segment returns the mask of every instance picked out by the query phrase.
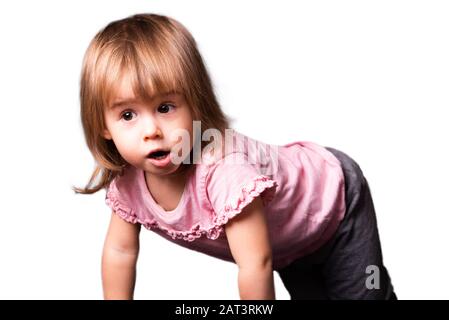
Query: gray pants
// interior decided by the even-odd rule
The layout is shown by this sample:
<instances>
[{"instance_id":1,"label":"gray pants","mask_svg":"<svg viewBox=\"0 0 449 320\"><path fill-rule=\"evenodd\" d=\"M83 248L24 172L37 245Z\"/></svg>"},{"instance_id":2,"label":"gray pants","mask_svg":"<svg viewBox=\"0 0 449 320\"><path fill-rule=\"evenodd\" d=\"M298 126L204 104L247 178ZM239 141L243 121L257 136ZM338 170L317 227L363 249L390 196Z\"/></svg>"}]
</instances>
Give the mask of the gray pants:
<instances>
[{"instance_id":1,"label":"gray pants","mask_svg":"<svg viewBox=\"0 0 449 320\"><path fill-rule=\"evenodd\" d=\"M276 270L293 300L304 299L344 299L357 300L362 299L393 300L397 299L387 270L383 264L382 254L374 206L369 186L358 164L346 154L333 148L325 147L338 158L341 163L345 179L346 205L346 214L332 239L322 247L313 253L296 260L283 269Z\"/></svg>"}]
</instances>

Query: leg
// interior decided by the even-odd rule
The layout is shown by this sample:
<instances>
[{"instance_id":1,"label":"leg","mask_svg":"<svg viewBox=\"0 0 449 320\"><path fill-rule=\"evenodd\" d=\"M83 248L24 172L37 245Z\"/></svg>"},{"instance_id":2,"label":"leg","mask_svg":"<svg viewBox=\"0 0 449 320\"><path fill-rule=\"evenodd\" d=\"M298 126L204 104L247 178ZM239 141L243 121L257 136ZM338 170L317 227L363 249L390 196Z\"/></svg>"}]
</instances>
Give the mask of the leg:
<instances>
[{"instance_id":1,"label":"leg","mask_svg":"<svg viewBox=\"0 0 449 320\"><path fill-rule=\"evenodd\" d=\"M332 248L332 241L330 241L314 252L306 256L300 258L294 261L284 268L276 271L278 272L283 283L290 295L292 300L329 300L325 284L325 280L323 274L323 268L324 262L329 253Z\"/></svg>"},{"instance_id":2,"label":"leg","mask_svg":"<svg viewBox=\"0 0 449 320\"><path fill-rule=\"evenodd\" d=\"M290 295L292 300L322 300L327 299L323 276L322 275L320 266L309 261L308 260L309 256L295 261L283 269L276 271L278 272L283 283Z\"/></svg>"},{"instance_id":3,"label":"leg","mask_svg":"<svg viewBox=\"0 0 449 320\"><path fill-rule=\"evenodd\" d=\"M388 272L383 263L382 254L374 206L369 186L358 164L346 154L333 148L326 148L340 160L345 175L346 195L346 214L332 241L330 253L325 260L322 268L327 293L331 299L372 299L387 300L396 298Z\"/></svg>"}]
</instances>

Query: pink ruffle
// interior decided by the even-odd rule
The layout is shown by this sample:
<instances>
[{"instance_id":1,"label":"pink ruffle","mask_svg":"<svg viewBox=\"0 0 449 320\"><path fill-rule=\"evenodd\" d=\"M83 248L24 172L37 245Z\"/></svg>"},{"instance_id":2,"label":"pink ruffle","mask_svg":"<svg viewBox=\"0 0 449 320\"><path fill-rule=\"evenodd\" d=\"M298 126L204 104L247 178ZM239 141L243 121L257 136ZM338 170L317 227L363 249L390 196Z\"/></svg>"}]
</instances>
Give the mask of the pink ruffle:
<instances>
[{"instance_id":1,"label":"pink ruffle","mask_svg":"<svg viewBox=\"0 0 449 320\"><path fill-rule=\"evenodd\" d=\"M119 216L126 221L134 224L138 223L142 225L149 230L154 229L159 229L165 232L169 235L174 239L182 239L188 241L193 241L198 238L205 234L209 237L213 237L215 230L203 230L199 224L194 225L190 230L186 231L176 231L165 227L155 220L149 219L140 219L135 211L122 203L118 196L119 193L117 189L114 180L110 185L108 190L106 194L105 203Z\"/></svg>"},{"instance_id":2,"label":"pink ruffle","mask_svg":"<svg viewBox=\"0 0 449 320\"><path fill-rule=\"evenodd\" d=\"M122 204L118 197L118 192L114 179L110 184L106 193L105 203L117 214L126 221L131 223L135 223L139 222L135 211L128 207Z\"/></svg>"},{"instance_id":3,"label":"pink ruffle","mask_svg":"<svg viewBox=\"0 0 449 320\"><path fill-rule=\"evenodd\" d=\"M181 239L187 241L193 241L205 234L207 238L214 240L218 238L223 230L223 226L232 218L241 212L243 208L259 195L266 190L262 199L264 205L271 201L274 196L277 183L266 176L260 175L255 177L252 181L243 187L238 197L230 200L230 203L226 204L222 212L214 217L212 227L206 229L199 224L195 224L189 231L178 231L167 228L154 219L140 219L134 210L122 204L120 200L117 196L118 192L115 185L114 180L111 184L106 194L106 204L113 210L123 219L131 223L139 223L149 230L157 228L165 232L174 239Z\"/></svg>"},{"instance_id":4,"label":"pink ruffle","mask_svg":"<svg viewBox=\"0 0 449 320\"><path fill-rule=\"evenodd\" d=\"M231 199L230 203L226 204L222 212L214 217L213 225L213 232L209 232L214 236L210 239L215 239L219 237L220 233L223 231L223 227L228 221L241 212L243 208L247 206L251 202L259 195L266 190L262 199L262 202L264 206L272 200L275 194L276 187L278 186L277 182L263 175L260 175L255 177L252 181L243 187L239 196L235 199Z\"/></svg>"}]
</instances>

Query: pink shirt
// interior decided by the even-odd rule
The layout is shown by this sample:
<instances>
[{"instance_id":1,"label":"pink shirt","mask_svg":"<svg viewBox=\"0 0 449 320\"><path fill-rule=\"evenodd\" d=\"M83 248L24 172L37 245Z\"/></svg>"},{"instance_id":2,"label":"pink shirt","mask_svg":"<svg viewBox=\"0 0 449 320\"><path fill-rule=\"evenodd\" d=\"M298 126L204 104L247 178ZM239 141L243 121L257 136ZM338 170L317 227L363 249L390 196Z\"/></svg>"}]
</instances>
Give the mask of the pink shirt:
<instances>
[{"instance_id":1,"label":"pink shirt","mask_svg":"<svg viewBox=\"0 0 449 320\"><path fill-rule=\"evenodd\" d=\"M234 144L222 158L215 158L208 153L200 163L194 165L194 169L189 176L182 196L177 208L171 211L165 211L153 198L146 185L144 171L129 165L125 168L123 175L115 178L106 191L106 204L122 218L130 223L139 223L163 237L184 247L228 261L235 262L229 248L224 227L228 220L238 214L257 196L261 196L268 225L273 257L273 269L277 270L286 266L294 260L316 250L332 237L345 213L345 198L344 177L340 163L336 157L323 147L311 142L299 141L279 146L264 143L232 130L231 139Z\"/></svg>"}]
</instances>

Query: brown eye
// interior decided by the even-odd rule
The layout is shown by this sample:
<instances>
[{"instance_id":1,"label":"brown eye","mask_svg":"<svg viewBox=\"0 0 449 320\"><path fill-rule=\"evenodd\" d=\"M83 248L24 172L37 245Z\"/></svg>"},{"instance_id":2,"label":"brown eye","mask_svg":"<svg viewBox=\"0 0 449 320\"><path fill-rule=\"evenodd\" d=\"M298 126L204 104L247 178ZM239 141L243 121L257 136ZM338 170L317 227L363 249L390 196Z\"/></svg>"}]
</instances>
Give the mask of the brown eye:
<instances>
[{"instance_id":1,"label":"brown eye","mask_svg":"<svg viewBox=\"0 0 449 320\"><path fill-rule=\"evenodd\" d=\"M168 113L170 111L170 107L175 108L175 106L171 104L169 104L163 103L165 104L161 104L158 108L158 112L163 113Z\"/></svg>"},{"instance_id":2,"label":"brown eye","mask_svg":"<svg viewBox=\"0 0 449 320\"><path fill-rule=\"evenodd\" d=\"M128 121L132 120L132 116L133 112L131 111L124 111L126 112L122 113L121 118L122 118L126 121Z\"/></svg>"}]
</instances>

